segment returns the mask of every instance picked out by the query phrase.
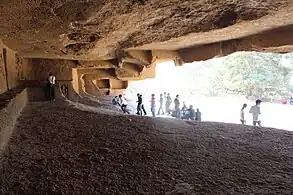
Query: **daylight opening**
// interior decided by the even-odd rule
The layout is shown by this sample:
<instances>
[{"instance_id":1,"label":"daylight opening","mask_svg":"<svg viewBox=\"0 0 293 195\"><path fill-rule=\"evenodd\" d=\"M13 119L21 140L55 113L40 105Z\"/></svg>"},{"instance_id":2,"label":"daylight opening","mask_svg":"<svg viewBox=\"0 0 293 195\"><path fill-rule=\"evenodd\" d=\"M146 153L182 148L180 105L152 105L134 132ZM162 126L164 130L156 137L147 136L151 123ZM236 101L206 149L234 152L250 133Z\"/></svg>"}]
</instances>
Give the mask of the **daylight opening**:
<instances>
[{"instance_id":1,"label":"daylight opening","mask_svg":"<svg viewBox=\"0 0 293 195\"><path fill-rule=\"evenodd\" d=\"M249 104L245 111L245 119L247 125L252 125L252 117L249 111L251 106L255 105L255 99L262 99L260 118L263 126L289 130L293 129L293 120L290 119L293 114L292 96L293 82L292 72L293 68L293 54L280 54L249 52L238 52L226 57L216 58L206 61L185 64L182 66L175 66L173 61L157 64L156 69L156 78L130 82L126 92L126 97L133 109L136 109L136 94L139 93L143 95L144 104L148 113L151 114L150 107L151 94L156 94L156 107L159 108L159 95L165 92L170 93L173 100L177 94L180 95L181 108L184 101L187 106L192 105L197 108L202 112L202 121L210 121L232 123L240 123L240 111L244 103ZM172 102L171 108L175 108Z\"/></svg>"}]
</instances>

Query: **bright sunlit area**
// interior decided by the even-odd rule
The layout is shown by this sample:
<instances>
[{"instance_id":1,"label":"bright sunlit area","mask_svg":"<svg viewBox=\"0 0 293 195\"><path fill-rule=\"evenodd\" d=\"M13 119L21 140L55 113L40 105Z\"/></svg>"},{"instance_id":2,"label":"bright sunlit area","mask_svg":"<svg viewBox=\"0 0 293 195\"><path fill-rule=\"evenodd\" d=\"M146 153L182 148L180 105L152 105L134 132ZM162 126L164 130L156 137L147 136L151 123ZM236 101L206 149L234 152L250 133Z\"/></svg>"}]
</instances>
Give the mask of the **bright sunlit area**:
<instances>
[{"instance_id":1,"label":"bright sunlit area","mask_svg":"<svg viewBox=\"0 0 293 195\"><path fill-rule=\"evenodd\" d=\"M136 109L137 93L142 94L145 107L149 115L151 115L150 106L151 94L156 94L156 108L159 109L159 96L165 92L170 93L173 100L178 93L182 107L184 101L187 106L192 105L197 108L202 112L202 121L210 121L240 124L240 111L244 103L249 104L245 111L245 118L248 125L252 125L252 117L249 111L250 107L254 105L257 98L263 101L261 105L261 120L263 126L289 130L293 130L293 107L290 103L292 95L292 90L293 54L275 54L251 52L239 52L226 57L216 58L206 61L190 63L182 66L175 66L173 61L156 64L156 78L130 82L125 96L134 111ZM172 103L171 107L173 110L174 106Z\"/></svg>"}]
</instances>

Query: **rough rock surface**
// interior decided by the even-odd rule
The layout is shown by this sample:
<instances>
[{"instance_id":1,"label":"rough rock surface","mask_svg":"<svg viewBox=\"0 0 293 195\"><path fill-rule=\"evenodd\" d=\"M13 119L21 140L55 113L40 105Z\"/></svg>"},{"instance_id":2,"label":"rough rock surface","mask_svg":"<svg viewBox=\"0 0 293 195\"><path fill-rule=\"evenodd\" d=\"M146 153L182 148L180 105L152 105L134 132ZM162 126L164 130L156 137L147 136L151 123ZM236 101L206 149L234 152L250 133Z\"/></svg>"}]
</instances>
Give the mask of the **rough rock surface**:
<instances>
[{"instance_id":1,"label":"rough rock surface","mask_svg":"<svg viewBox=\"0 0 293 195\"><path fill-rule=\"evenodd\" d=\"M117 115L99 114L80 110L67 106L63 103L34 102L29 104L19 119L8 148L2 158L0 184L0 194L37 194L41 193L56 194L156 194L224 194L241 194L274 194L291 195L293 191L293 156L292 152L293 144L293 134L289 132L271 129L249 127L229 124L209 123L189 123L179 120Z\"/></svg>"},{"instance_id":2,"label":"rough rock surface","mask_svg":"<svg viewBox=\"0 0 293 195\"><path fill-rule=\"evenodd\" d=\"M80 55L85 54L93 58L96 56L110 56L126 48L143 45L148 43L165 41L173 38L182 36L194 32L201 32L224 28L239 23L243 23L257 19L267 15L273 16L276 12L281 10L285 7L290 7L292 3L288 0L217 0L216 2L212 0L188 0L184 1L180 0L91 0L84 1L76 0L24 0L20 1L6 0L2 0L0 4L0 36L8 45L17 50L32 57L37 56L53 56L58 57L68 55ZM227 34L227 38L231 36L231 34Z\"/></svg>"}]
</instances>

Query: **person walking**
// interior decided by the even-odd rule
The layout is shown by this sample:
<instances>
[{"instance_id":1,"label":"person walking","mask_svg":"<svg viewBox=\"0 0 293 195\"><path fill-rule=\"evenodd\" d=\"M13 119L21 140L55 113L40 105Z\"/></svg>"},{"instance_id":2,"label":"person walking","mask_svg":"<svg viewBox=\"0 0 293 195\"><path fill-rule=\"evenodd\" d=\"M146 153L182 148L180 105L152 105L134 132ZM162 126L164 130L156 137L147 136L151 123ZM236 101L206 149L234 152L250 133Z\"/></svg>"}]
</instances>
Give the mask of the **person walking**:
<instances>
[{"instance_id":1,"label":"person walking","mask_svg":"<svg viewBox=\"0 0 293 195\"><path fill-rule=\"evenodd\" d=\"M49 100L51 101L55 101L55 87L56 77L51 73L53 72L50 72L47 81L48 79L48 84L47 84L49 95Z\"/></svg>"},{"instance_id":2,"label":"person walking","mask_svg":"<svg viewBox=\"0 0 293 195\"><path fill-rule=\"evenodd\" d=\"M140 94L137 94L137 99L138 97L137 104L137 113L135 114L139 115L142 115L141 107L142 105L142 98Z\"/></svg>"},{"instance_id":3,"label":"person walking","mask_svg":"<svg viewBox=\"0 0 293 195\"><path fill-rule=\"evenodd\" d=\"M155 94L152 94L151 97L151 108L152 116L155 117L156 115L156 105Z\"/></svg>"},{"instance_id":4,"label":"person walking","mask_svg":"<svg viewBox=\"0 0 293 195\"><path fill-rule=\"evenodd\" d=\"M258 99L257 101L256 99L256 105L252 106L250 109L249 113L251 113L253 117L253 126L256 126L257 125L261 127L261 121L259 116L261 113L260 109L260 105L262 101Z\"/></svg>"},{"instance_id":5,"label":"person walking","mask_svg":"<svg viewBox=\"0 0 293 195\"><path fill-rule=\"evenodd\" d=\"M247 106L247 104L243 104L243 105L240 112L240 120L243 125L247 124L246 123L245 116L245 112L244 111Z\"/></svg>"},{"instance_id":6,"label":"person walking","mask_svg":"<svg viewBox=\"0 0 293 195\"><path fill-rule=\"evenodd\" d=\"M142 95L140 93L140 99L141 105L140 104L141 114L142 116L142 111L146 117L147 113L144 107Z\"/></svg>"},{"instance_id":7,"label":"person walking","mask_svg":"<svg viewBox=\"0 0 293 195\"><path fill-rule=\"evenodd\" d=\"M159 99L160 104L159 111L158 109L158 114L156 115L160 115L162 110L162 115L164 115L163 105L164 101L164 99L163 94L160 94L160 101Z\"/></svg>"},{"instance_id":8,"label":"person walking","mask_svg":"<svg viewBox=\"0 0 293 195\"><path fill-rule=\"evenodd\" d=\"M168 93L166 98L165 107L165 113L167 114L171 114L171 110L170 107L172 102L172 98L170 97L170 93Z\"/></svg>"},{"instance_id":9,"label":"person walking","mask_svg":"<svg viewBox=\"0 0 293 195\"><path fill-rule=\"evenodd\" d=\"M125 99L123 98L121 94L120 93L118 103L124 113L130 114L128 110L127 109L127 103Z\"/></svg>"}]
</instances>

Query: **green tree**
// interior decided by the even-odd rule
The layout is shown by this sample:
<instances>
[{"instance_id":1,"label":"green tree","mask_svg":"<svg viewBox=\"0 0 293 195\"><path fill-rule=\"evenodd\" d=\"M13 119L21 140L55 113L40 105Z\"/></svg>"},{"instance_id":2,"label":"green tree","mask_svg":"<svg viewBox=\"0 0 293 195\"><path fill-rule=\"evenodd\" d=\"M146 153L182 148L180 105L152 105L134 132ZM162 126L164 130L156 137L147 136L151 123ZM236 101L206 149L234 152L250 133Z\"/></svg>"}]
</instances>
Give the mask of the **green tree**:
<instances>
[{"instance_id":1,"label":"green tree","mask_svg":"<svg viewBox=\"0 0 293 195\"><path fill-rule=\"evenodd\" d=\"M218 68L215 75L211 78L211 87L210 91L214 91L214 94L225 94L230 93L244 95L252 97L258 97L283 96L290 91L290 79L292 71L290 67L285 67L280 63L282 56L278 54L269 54L253 52L254 53L243 52L239 52L226 57L222 64Z\"/></svg>"}]
</instances>

